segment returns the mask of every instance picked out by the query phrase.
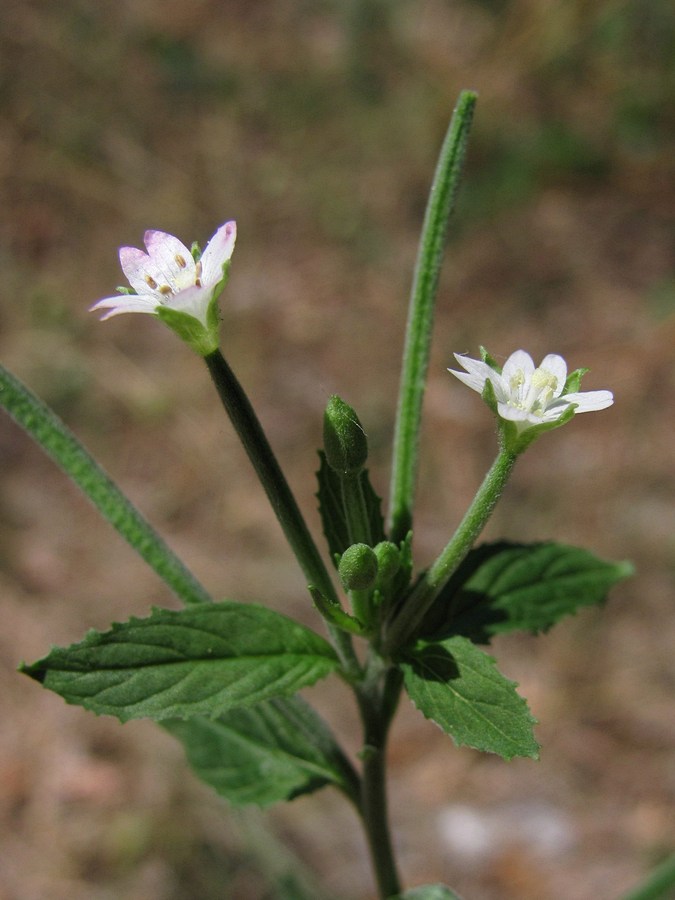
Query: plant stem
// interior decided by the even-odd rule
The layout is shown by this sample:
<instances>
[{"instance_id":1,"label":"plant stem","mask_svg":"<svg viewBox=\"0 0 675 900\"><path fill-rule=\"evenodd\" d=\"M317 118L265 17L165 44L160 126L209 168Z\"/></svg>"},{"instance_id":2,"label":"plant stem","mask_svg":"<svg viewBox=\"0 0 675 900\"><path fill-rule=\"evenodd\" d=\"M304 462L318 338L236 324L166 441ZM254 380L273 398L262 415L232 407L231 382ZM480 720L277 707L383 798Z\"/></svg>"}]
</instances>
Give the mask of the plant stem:
<instances>
[{"instance_id":1,"label":"plant stem","mask_svg":"<svg viewBox=\"0 0 675 900\"><path fill-rule=\"evenodd\" d=\"M363 492L360 472L354 474L350 473L339 476L341 481L342 501L350 543L363 543L372 546L371 528Z\"/></svg>"},{"instance_id":2,"label":"plant stem","mask_svg":"<svg viewBox=\"0 0 675 900\"><path fill-rule=\"evenodd\" d=\"M314 585L331 602L339 604L335 588L289 486L250 402L233 372L218 349L204 358L223 405L245 449L271 504L273 510L309 584ZM331 635L345 671L353 677L358 677L360 666L354 652L351 639L347 634L329 625Z\"/></svg>"},{"instance_id":3,"label":"plant stem","mask_svg":"<svg viewBox=\"0 0 675 900\"><path fill-rule=\"evenodd\" d=\"M389 726L397 704L400 682L397 678L392 681L386 674L384 688L380 686L381 660L377 657L371 657L368 676L357 692L358 701L364 728L364 746L361 754L363 760L361 800L360 810L376 879L380 900L386 900L402 891L396 865L389 827L386 788L386 745Z\"/></svg>"},{"instance_id":4,"label":"plant stem","mask_svg":"<svg viewBox=\"0 0 675 900\"><path fill-rule=\"evenodd\" d=\"M413 636L434 600L463 560L490 517L503 491L515 463L516 455L502 449L484 479L465 515L452 538L432 565L413 589L388 627L383 643L383 654L388 657Z\"/></svg>"},{"instance_id":5,"label":"plant stem","mask_svg":"<svg viewBox=\"0 0 675 900\"><path fill-rule=\"evenodd\" d=\"M395 432L391 482L390 540L397 544L405 538L412 526L412 512L417 470L420 423L428 366L436 295L438 290L440 270L446 243L449 219L453 210L458 189L477 95L470 91L463 91L460 95L441 150L427 205L420 241L409 305Z\"/></svg>"}]
</instances>

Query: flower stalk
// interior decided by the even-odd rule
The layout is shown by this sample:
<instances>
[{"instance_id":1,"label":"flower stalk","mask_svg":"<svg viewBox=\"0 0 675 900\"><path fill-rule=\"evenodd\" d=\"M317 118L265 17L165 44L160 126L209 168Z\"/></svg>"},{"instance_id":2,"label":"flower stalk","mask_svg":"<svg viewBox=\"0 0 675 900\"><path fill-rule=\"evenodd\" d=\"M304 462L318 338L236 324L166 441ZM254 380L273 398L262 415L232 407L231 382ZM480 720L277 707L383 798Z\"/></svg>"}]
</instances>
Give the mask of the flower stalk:
<instances>
[{"instance_id":1,"label":"flower stalk","mask_svg":"<svg viewBox=\"0 0 675 900\"><path fill-rule=\"evenodd\" d=\"M203 357L224 407L242 443L271 504L273 510L309 584L315 587L331 605L339 605L335 588L300 510L260 423L246 394L220 351L217 350ZM356 677L360 670L349 635L329 625L338 654L347 674Z\"/></svg>"},{"instance_id":2,"label":"flower stalk","mask_svg":"<svg viewBox=\"0 0 675 900\"><path fill-rule=\"evenodd\" d=\"M459 566L488 521L505 487L517 457L506 449L501 449L452 538L431 566L413 589L387 628L382 645L382 652L385 657L391 657L398 649L412 638L434 600Z\"/></svg>"}]
</instances>

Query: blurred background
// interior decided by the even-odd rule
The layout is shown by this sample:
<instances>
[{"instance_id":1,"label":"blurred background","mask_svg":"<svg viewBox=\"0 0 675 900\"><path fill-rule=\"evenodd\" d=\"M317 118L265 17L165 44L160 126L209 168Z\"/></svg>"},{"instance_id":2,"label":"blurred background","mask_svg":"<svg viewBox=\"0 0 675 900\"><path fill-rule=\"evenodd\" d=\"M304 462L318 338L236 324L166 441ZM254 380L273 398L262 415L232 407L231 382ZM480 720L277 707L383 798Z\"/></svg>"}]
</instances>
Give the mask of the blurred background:
<instances>
[{"instance_id":1,"label":"blurred background","mask_svg":"<svg viewBox=\"0 0 675 900\"><path fill-rule=\"evenodd\" d=\"M407 298L417 239L436 158L459 89L477 89L479 100L465 177L443 274L425 412L415 543L418 565L429 563L448 538L496 451L492 419L478 397L446 374L453 351L475 353L482 342L500 359L521 346L538 358L558 351L572 367L589 366L585 389L613 389L616 405L540 440L520 462L486 536L524 540L553 537L638 567L602 609L586 610L543 637L502 637L492 648L502 670L519 684L538 720L542 759L510 762L460 749L412 709L403 709L394 727L391 755L391 812L406 883L444 881L472 900L582 900L617 897L675 847L674 591L675 279L673 272L675 16L668 0L191 0L60 0L5 0L0 28L0 352L3 362L53 406L216 596L261 601L318 627L302 578L197 357L150 317L121 317L101 325L86 309L122 281L116 248L140 243L148 226L204 243L222 222L236 217L240 236L223 307L223 348L256 407L312 526L319 531L313 494L323 406L334 391L356 407L369 435L373 482L385 496ZM180 748L150 723L97 719L16 674L16 665L154 605L176 605L161 583L8 418L0 414L0 710L0 899L7 900L297 899L301 891L287 876L302 864L319 882L308 896L361 900L374 897L368 864L351 810L330 790L246 819L229 812L188 774ZM339 685L323 684L308 692L337 730L355 729L354 715Z\"/></svg>"}]
</instances>

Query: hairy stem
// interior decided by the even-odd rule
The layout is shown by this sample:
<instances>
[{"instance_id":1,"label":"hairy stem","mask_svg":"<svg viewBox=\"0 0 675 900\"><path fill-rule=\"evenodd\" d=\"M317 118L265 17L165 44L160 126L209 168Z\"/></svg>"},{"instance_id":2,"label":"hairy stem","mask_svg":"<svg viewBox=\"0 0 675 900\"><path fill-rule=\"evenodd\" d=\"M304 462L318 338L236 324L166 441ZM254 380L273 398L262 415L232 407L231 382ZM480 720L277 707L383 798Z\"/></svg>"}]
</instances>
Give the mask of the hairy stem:
<instances>
[{"instance_id":1,"label":"hairy stem","mask_svg":"<svg viewBox=\"0 0 675 900\"><path fill-rule=\"evenodd\" d=\"M401 891L400 879L398 874L389 826L386 784L386 748L389 726L398 701L400 682L396 677L392 680L387 672L384 677L384 689L381 682L381 660L377 657L371 657L369 676L359 688L357 695L364 728L364 746L361 752L363 762L360 812L366 834L380 900L386 900Z\"/></svg>"}]
</instances>

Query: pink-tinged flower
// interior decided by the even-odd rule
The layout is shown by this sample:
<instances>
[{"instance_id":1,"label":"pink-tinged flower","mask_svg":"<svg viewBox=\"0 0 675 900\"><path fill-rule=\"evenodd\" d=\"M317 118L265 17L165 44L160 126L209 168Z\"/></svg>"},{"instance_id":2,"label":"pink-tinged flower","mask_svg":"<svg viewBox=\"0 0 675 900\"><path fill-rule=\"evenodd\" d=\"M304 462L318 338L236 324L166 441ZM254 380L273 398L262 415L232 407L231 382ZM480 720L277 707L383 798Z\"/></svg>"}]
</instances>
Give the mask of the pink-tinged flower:
<instances>
[{"instance_id":1,"label":"pink-tinged flower","mask_svg":"<svg viewBox=\"0 0 675 900\"><path fill-rule=\"evenodd\" d=\"M91 310L107 310L102 320L124 313L145 313L159 316L204 356L218 347L216 302L225 285L236 238L236 222L230 221L221 226L213 236L198 259L194 258L192 252L177 238L164 232L151 230L145 232L144 239L147 252L133 247L122 247L119 252L121 267L133 291L102 299L92 306Z\"/></svg>"},{"instance_id":2,"label":"pink-tinged flower","mask_svg":"<svg viewBox=\"0 0 675 900\"><path fill-rule=\"evenodd\" d=\"M490 382L493 394L492 405L500 418L515 425L515 436L535 426L553 427L575 414L607 408L613 403L613 394L606 390L583 392L576 391L586 370L577 370L568 377L566 362L560 355L548 354L537 368L530 355L522 350L517 350L509 356L501 371L494 363L455 354L457 361L466 371L448 370L462 382L488 399L485 393L486 383Z\"/></svg>"}]
</instances>

